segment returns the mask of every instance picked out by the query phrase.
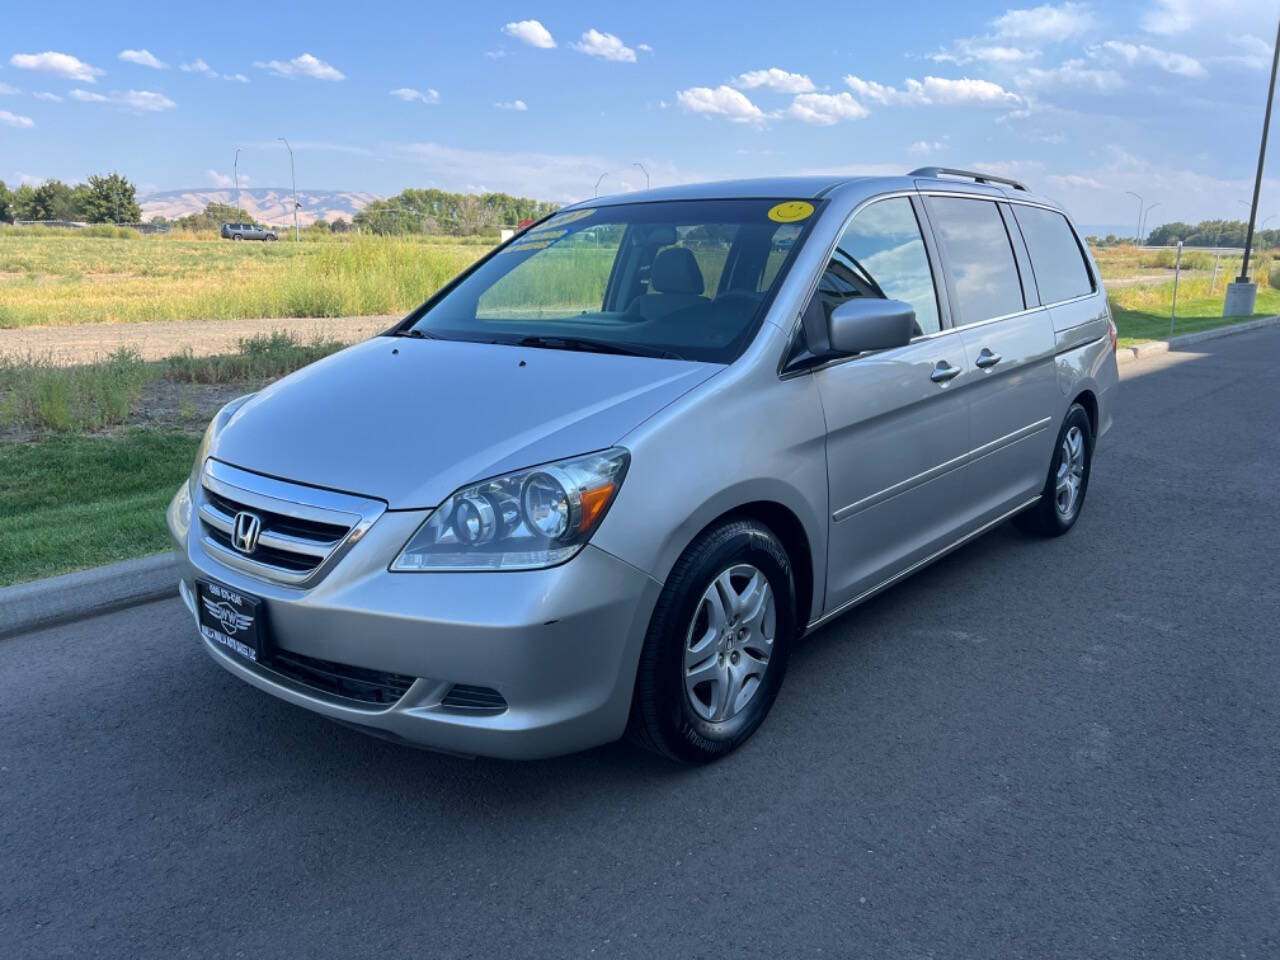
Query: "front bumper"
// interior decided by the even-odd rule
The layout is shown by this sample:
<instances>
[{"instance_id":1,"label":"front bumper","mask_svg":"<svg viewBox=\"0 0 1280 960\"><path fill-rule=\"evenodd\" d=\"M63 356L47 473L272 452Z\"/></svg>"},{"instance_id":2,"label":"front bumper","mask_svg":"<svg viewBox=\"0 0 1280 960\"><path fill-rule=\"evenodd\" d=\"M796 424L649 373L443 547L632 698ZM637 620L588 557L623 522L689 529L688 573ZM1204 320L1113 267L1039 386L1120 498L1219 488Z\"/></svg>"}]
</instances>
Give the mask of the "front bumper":
<instances>
[{"instance_id":1,"label":"front bumper","mask_svg":"<svg viewBox=\"0 0 1280 960\"><path fill-rule=\"evenodd\" d=\"M267 582L218 562L189 531L189 502L181 489L170 507L168 520L180 568L180 592L195 618L195 578L206 577L262 598L271 642L279 649L311 658L417 678L399 700L389 707L358 702L318 690L253 664L202 638L201 642L216 662L243 680L286 701L375 734L449 752L524 759L568 753L617 739L625 730L640 648L661 585L638 569L590 545L565 565L539 571L454 573L389 573L386 565L426 517L427 511L386 512L318 583L305 589ZM508 705L501 713L482 716L441 703L455 683L498 690Z\"/></svg>"}]
</instances>

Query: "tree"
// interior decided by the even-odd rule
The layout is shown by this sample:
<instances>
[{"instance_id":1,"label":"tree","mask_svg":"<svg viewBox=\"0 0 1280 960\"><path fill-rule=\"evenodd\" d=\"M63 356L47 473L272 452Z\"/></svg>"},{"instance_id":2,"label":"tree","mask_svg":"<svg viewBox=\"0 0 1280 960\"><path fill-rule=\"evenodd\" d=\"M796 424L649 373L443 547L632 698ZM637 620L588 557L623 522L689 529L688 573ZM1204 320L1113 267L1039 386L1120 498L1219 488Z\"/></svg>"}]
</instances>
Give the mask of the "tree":
<instances>
[{"instance_id":1,"label":"tree","mask_svg":"<svg viewBox=\"0 0 1280 960\"><path fill-rule=\"evenodd\" d=\"M29 220L76 220L78 214L72 189L60 180L50 179L33 188L27 185L20 187L15 198L16 219Z\"/></svg>"},{"instance_id":2,"label":"tree","mask_svg":"<svg viewBox=\"0 0 1280 960\"><path fill-rule=\"evenodd\" d=\"M6 185L3 180L0 180L0 222L11 222L15 219L14 214L15 196Z\"/></svg>"},{"instance_id":3,"label":"tree","mask_svg":"<svg viewBox=\"0 0 1280 960\"><path fill-rule=\"evenodd\" d=\"M141 208L136 201L136 188L128 179L113 171L106 176L91 175L80 202L82 218L90 222L136 223L142 218Z\"/></svg>"}]
</instances>

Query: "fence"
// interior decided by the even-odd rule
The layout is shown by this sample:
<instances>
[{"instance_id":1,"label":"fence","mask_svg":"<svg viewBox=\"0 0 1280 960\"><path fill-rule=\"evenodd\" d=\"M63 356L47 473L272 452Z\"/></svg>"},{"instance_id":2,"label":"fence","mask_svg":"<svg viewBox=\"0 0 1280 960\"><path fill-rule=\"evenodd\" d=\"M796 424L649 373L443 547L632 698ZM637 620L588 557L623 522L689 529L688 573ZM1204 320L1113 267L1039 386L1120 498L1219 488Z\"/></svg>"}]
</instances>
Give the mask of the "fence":
<instances>
[{"instance_id":1,"label":"fence","mask_svg":"<svg viewBox=\"0 0 1280 960\"><path fill-rule=\"evenodd\" d=\"M146 222L93 224L88 222L63 220L14 220L14 226L39 226L71 230L83 229L92 226L106 225L130 228L144 234L167 233L171 228L167 225L160 225Z\"/></svg>"}]
</instances>

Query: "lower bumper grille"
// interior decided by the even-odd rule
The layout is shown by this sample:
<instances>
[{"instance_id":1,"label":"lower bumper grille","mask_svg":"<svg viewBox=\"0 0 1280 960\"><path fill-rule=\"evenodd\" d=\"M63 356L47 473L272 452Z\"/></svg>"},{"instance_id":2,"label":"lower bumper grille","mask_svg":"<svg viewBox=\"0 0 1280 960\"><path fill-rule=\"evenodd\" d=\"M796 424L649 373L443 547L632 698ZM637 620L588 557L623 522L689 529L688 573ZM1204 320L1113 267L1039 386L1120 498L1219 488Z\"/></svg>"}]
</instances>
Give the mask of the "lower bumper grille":
<instances>
[{"instance_id":1,"label":"lower bumper grille","mask_svg":"<svg viewBox=\"0 0 1280 960\"><path fill-rule=\"evenodd\" d=\"M508 706L502 695L492 688L462 684L455 684L441 702L442 706L457 710L475 713L500 713L506 710Z\"/></svg>"},{"instance_id":2,"label":"lower bumper grille","mask_svg":"<svg viewBox=\"0 0 1280 960\"><path fill-rule=\"evenodd\" d=\"M367 704L390 706L399 701L416 679L412 676L363 668L307 656L278 649L264 667L299 684L332 696Z\"/></svg>"}]
</instances>

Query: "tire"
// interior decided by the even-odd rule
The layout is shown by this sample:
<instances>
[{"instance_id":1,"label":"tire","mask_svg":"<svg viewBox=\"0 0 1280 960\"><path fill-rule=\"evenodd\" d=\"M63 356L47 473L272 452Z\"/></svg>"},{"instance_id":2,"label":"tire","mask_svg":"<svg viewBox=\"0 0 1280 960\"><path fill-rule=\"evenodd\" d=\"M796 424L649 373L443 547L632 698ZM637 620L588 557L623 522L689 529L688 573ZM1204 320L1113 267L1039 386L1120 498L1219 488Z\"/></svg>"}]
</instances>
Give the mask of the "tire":
<instances>
[{"instance_id":1,"label":"tire","mask_svg":"<svg viewBox=\"0 0 1280 960\"><path fill-rule=\"evenodd\" d=\"M264 242L276 242L278 238L273 235L268 235L264 237Z\"/></svg>"},{"instance_id":2,"label":"tire","mask_svg":"<svg viewBox=\"0 0 1280 960\"><path fill-rule=\"evenodd\" d=\"M241 241L244 239L242 235L237 233L232 236L233 241Z\"/></svg>"},{"instance_id":3,"label":"tire","mask_svg":"<svg viewBox=\"0 0 1280 960\"><path fill-rule=\"evenodd\" d=\"M1041 492L1041 498L1033 507L1014 517L1014 524L1026 534L1042 537L1055 537L1063 535L1073 527L1082 511L1091 472L1094 439L1091 423L1087 413L1080 404L1073 404L1068 411L1057 438L1045 485ZM1079 460L1073 463L1072 450L1078 450ZM1074 477L1074 495L1069 491ZM1063 500L1070 500L1064 509ZM1059 488L1064 483L1067 489Z\"/></svg>"},{"instance_id":4,"label":"tire","mask_svg":"<svg viewBox=\"0 0 1280 960\"><path fill-rule=\"evenodd\" d=\"M788 555L778 538L765 525L750 519L729 519L704 532L679 558L660 595L641 652L628 731L629 738L641 746L684 763L704 763L723 757L748 739L762 725L782 683L792 642L796 635L795 580ZM767 588L761 591L757 573Z\"/></svg>"}]
</instances>

